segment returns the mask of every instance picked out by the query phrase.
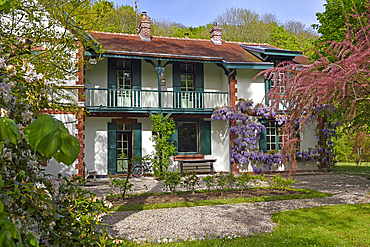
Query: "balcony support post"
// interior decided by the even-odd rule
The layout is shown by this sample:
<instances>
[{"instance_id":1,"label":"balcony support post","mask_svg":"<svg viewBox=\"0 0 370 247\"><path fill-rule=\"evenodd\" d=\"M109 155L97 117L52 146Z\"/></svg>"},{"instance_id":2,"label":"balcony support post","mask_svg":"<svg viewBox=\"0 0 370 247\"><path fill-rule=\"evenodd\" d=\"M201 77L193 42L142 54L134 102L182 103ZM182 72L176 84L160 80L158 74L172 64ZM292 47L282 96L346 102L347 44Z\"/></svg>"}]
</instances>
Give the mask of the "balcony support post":
<instances>
[{"instance_id":1,"label":"balcony support post","mask_svg":"<svg viewBox=\"0 0 370 247\"><path fill-rule=\"evenodd\" d=\"M162 103L161 86L161 81L160 83L161 74L164 73L165 69L164 67L160 67L161 63L161 61L159 61L158 64L158 66L154 67L155 70L158 74L158 98L159 114L161 114L162 108Z\"/></svg>"}]
</instances>

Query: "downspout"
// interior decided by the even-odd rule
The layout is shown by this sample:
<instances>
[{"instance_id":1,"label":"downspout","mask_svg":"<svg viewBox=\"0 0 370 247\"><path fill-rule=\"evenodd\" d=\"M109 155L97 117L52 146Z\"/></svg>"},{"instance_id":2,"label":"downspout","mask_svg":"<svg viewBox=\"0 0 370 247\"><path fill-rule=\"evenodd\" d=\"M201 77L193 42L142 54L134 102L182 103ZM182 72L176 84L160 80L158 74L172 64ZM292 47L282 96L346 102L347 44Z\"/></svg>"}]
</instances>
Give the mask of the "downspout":
<instances>
[{"instance_id":1,"label":"downspout","mask_svg":"<svg viewBox=\"0 0 370 247\"><path fill-rule=\"evenodd\" d=\"M231 158L231 134L230 130L231 124L231 120L229 120L228 123L229 139L229 173L232 173L232 164L230 160ZM236 71L236 69L234 69L227 75L228 87L228 105L231 105L230 90L230 76L232 76Z\"/></svg>"}]
</instances>

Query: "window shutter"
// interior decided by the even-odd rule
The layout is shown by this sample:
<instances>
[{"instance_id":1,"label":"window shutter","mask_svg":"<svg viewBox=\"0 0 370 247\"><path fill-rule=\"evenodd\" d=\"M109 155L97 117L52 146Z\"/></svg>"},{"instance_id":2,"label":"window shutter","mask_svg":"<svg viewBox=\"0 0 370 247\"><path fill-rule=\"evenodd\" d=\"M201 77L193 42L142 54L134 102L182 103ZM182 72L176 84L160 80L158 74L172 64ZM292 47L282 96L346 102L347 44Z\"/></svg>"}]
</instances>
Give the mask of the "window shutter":
<instances>
[{"instance_id":1,"label":"window shutter","mask_svg":"<svg viewBox=\"0 0 370 247\"><path fill-rule=\"evenodd\" d=\"M204 64L202 63L197 63L196 66L196 91L200 92L204 92ZM204 99L203 94L197 94L196 105L197 108L204 108Z\"/></svg>"},{"instance_id":2,"label":"window shutter","mask_svg":"<svg viewBox=\"0 0 370 247\"><path fill-rule=\"evenodd\" d=\"M204 64L202 63L197 63L196 66L196 91L204 92Z\"/></svg>"},{"instance_id":3,"label":"window shutter","mask_svg":"<svg viewBox=\"0 0 370 247\"><path fill-rule=\"evenodd\" d=\"M180 68L180 62L173 62L173 91L177 91L175 92L181 91L181 85Z\"/></svg>"},{"instance_id":4,"label":"window shutter","mask_svg":"<svg viewBox=\"0 0 370 247\"><path fill-rule=\"evenodd\" d=\"M211 122L209 121L200 121L200 153L204 155L208 155L212 154L211 145Z\"/></svg>"},{"instance_id":5,"label":"window shutter","mask_svg":"<svg viewBox=\"0 0 370 247\"><path fill-rule=\"evenodd\" d=\"M267 144L266 131L261 131L260 136L259 145L259 149L263 151L265 153L267 153ZM264 119L259 119L260 123L264 125L265 127L266 125L266 120Z\"/></svg>"},{"instance_id":6,"label":"window shutter","mask_svg":"<svg viewBox=\"0 0 370 247\"><path fill-rule=\"evenodd\" d=\"M108 58L108 88L116 88L117 84L117 63L116 59L112 58Z\"/></svg>"},{"instance_id":7,"label":"window shutter","mask_svg":"<svg viewBox=\"0 0 370 247\"><path fill-rule=\"evenodd\" d=\"M178 152L178 133L177 120L175 123L175 131L170 137L169 141L172 142L173 142L173 143L176 148L176 152Z\"/></svg>"},{"instance_id":8,"label":"window shutter","mask_svg":"<svg viewBox=\"0 0 370 247\"><path fill-rule=\"evenodd\" d=\"M137 89L140 90L141 88L141 60L140 60L137 59L132 61L132 74L133 72L132 83L133 89ZM133 98L133 105L136 106L140 106L140 93L136 94L137 93L134 93Z\"/></svg>"},{"instance_id":9,"label":"window shutter","mask_svg":"<svg viewBox=\"0 0 370 247\"><path fill-rule=\"evenodd\" d=\"M116 123L108 123L108 174L116 174L117 160L117 137L116 133L117 127Z\"/></svg>"},{"instance_id":10,"label":"window shutter","mask_svg":"<svg viewBox=\"0 0 370 247\"><path fill-rule=\"evenodd\" d=\"M133 134L134 138L133 149L133 153L134 157L137 156L142 157L142 124L140 123L133 123Z\"/></svg>"}]
</instances>

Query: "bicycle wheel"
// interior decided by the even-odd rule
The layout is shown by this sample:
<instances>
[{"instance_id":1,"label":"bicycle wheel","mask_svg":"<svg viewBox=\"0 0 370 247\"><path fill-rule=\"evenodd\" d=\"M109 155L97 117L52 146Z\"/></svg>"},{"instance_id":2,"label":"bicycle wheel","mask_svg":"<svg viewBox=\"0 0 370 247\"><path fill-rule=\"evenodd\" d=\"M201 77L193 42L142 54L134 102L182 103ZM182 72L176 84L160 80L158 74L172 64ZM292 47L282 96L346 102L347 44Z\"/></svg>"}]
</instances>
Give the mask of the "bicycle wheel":
<instances>
[{"instance_id":1,"label":"bicycle wheel","mask_svg":"<svg viewBox=\"0 0 370 247\"><path fill-rule=\"evenodd\" d=\"M133 173L132 175L133 177L137 177L138 178L143 176L144 174L144 167L140 164L136 164L133 169Z\"/></svg>"}]
</instances>

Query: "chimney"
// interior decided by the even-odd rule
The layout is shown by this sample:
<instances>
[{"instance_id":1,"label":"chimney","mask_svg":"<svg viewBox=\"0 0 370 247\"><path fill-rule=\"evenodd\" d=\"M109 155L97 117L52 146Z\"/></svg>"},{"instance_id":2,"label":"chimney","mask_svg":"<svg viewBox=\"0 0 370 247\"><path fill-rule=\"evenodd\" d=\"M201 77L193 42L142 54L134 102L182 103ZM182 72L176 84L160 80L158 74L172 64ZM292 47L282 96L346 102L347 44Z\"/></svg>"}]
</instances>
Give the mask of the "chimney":
<instances>
[{"instance_id":1,"label":"chimney","mask_svg":"<svg viewBox=\"0 0 370 247\"><path fill-rule=\"evenodd\" d=\"M210 31L211 36L211 40L214 44L219 45L223 44L222 43L221 33L222 29L221 27L217 26L217 22L215 22L214 25Z\"/></svg>"},{"instance_id":2,"label":"chimney","mask_svg":"<svg viewBox=\"0 0 370 247\"><path fill-rule=\"evenodd\" d=\"M139 37L140 37L142 41L151 41L151 20L149 20L146 14L148 12L142 12L142 17L141 21L139 25Z\"/></svg>"}]
</instances>

